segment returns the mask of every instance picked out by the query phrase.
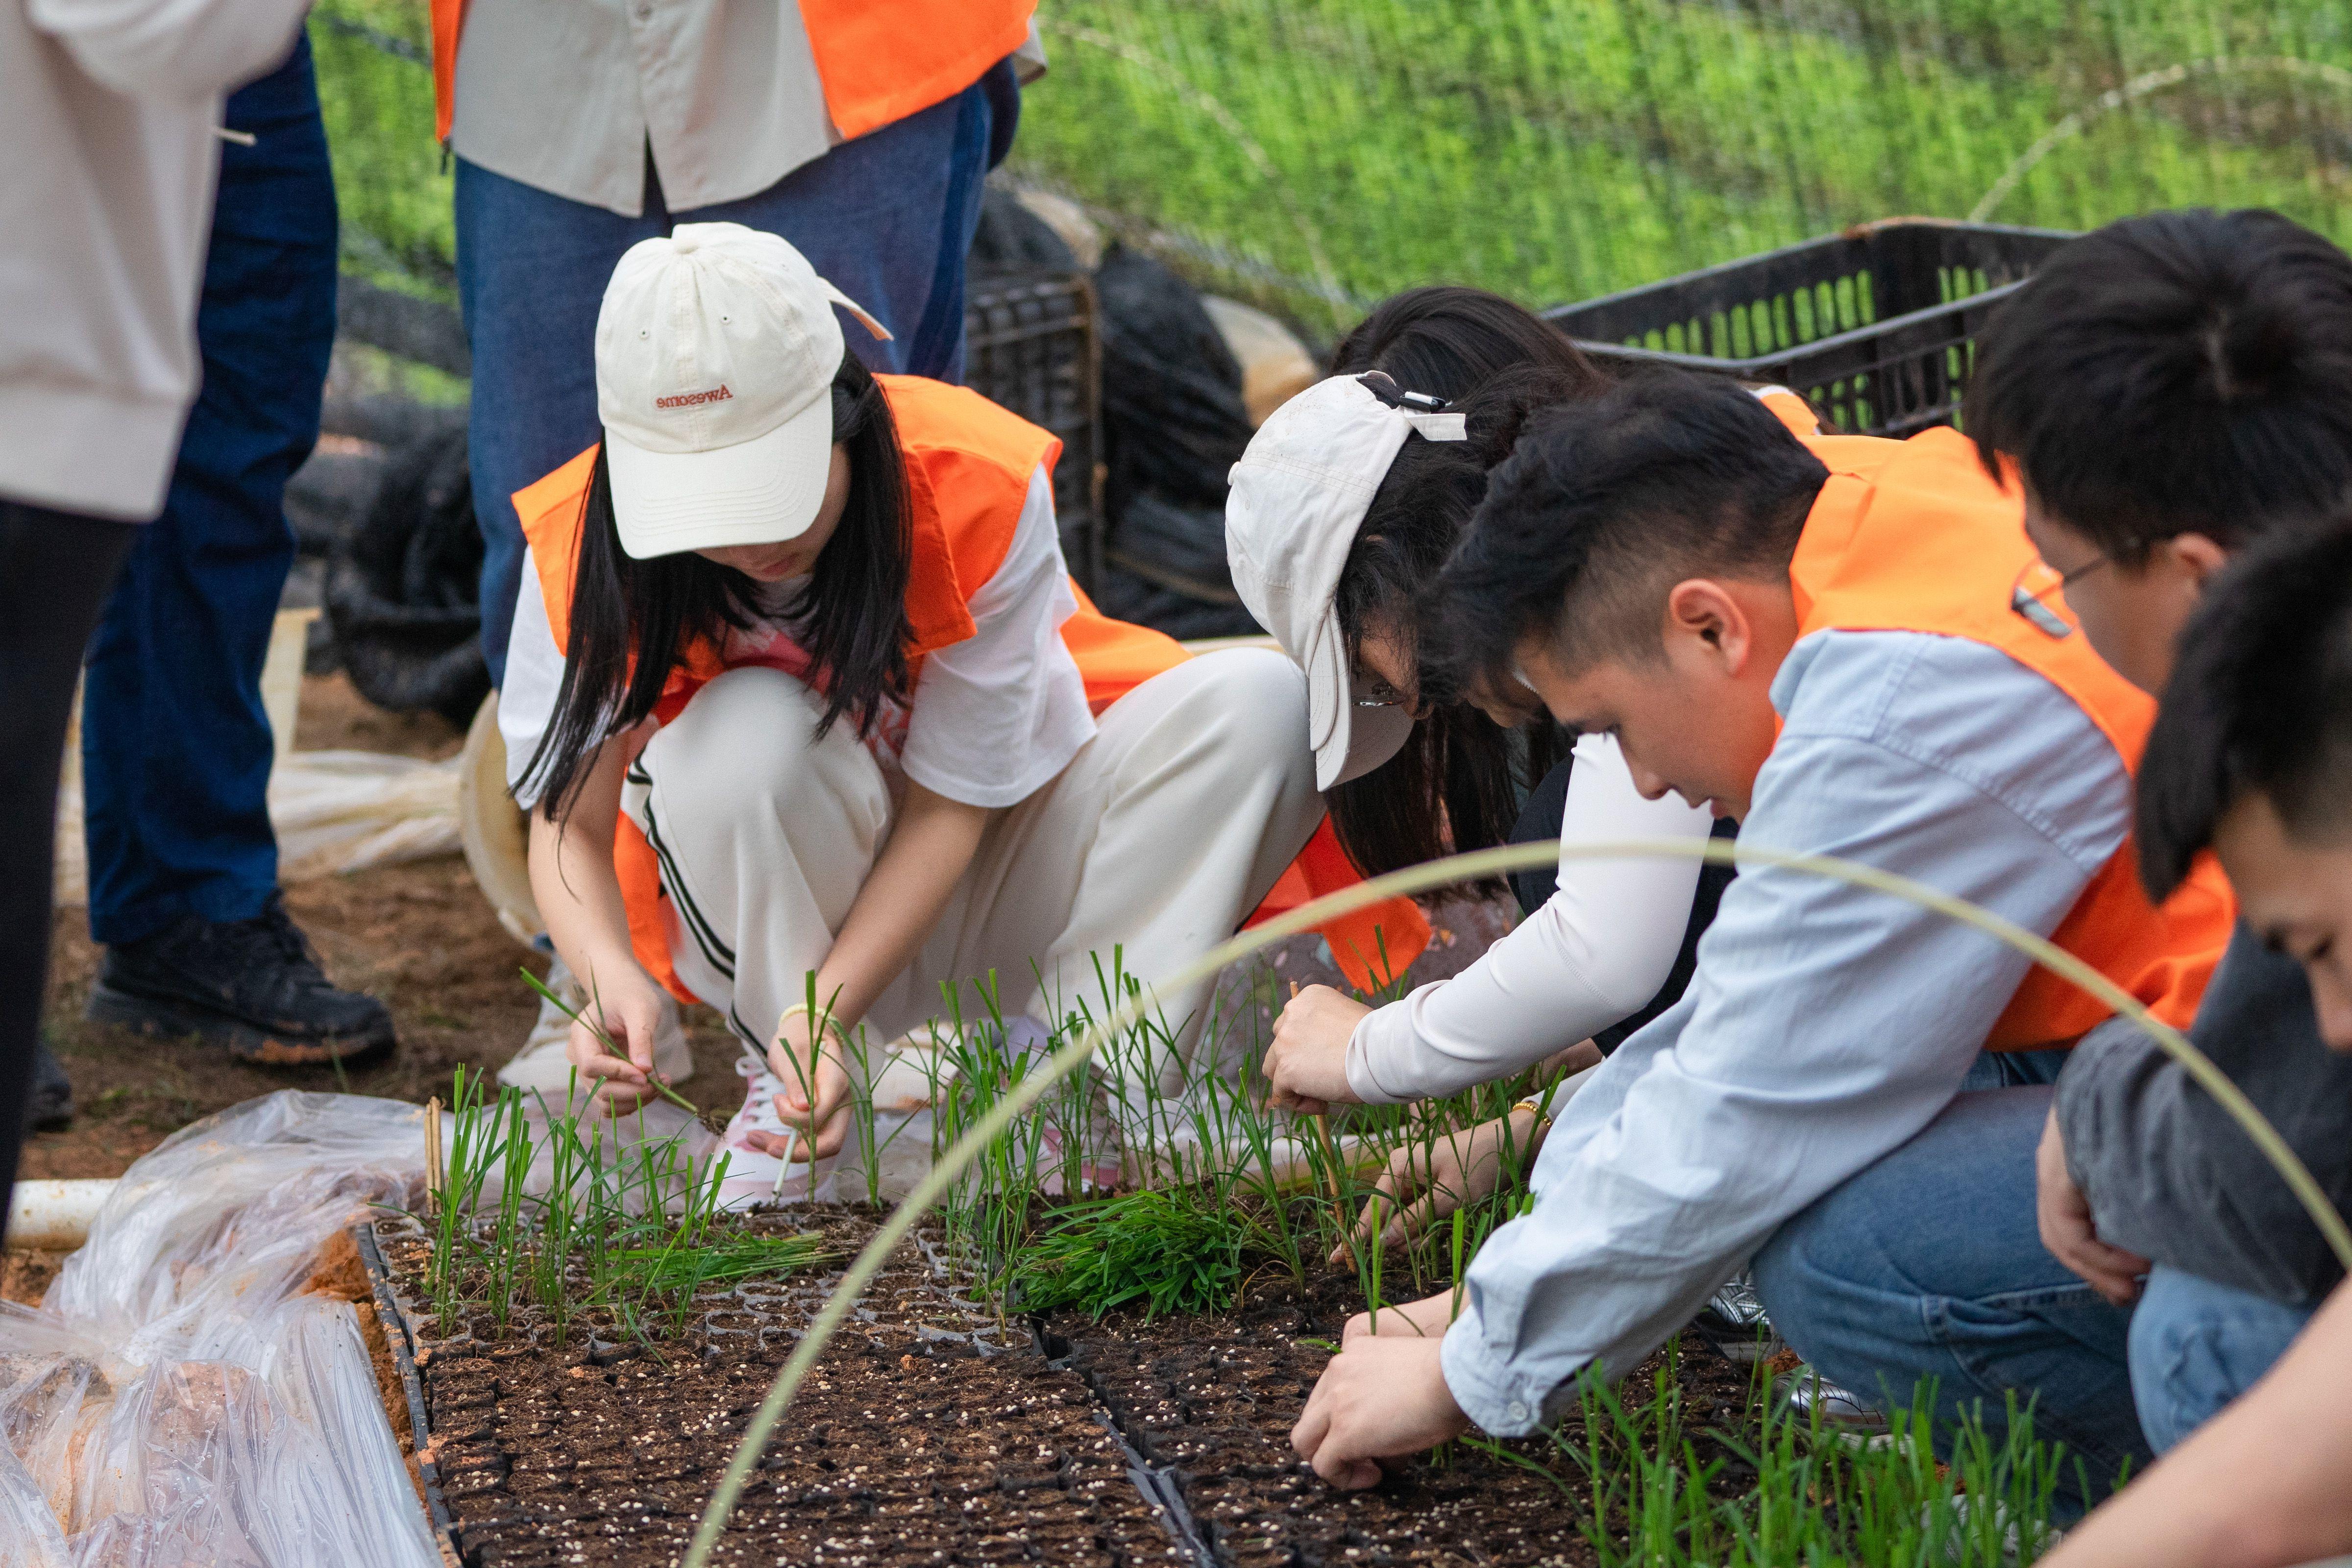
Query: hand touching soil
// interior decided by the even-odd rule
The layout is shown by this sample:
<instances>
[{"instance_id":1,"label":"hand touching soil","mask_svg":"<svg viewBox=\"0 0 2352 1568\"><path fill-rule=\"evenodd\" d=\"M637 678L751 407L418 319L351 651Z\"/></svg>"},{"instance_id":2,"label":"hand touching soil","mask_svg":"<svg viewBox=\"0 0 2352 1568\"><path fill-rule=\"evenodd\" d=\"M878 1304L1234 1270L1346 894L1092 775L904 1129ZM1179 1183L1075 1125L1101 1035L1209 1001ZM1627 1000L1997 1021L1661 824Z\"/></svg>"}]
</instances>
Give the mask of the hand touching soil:
<instances>
[{"instance_id":1,"label":"hand touching soil","mask_svg":"<svg viewBox=\"0 0 2352 1568\"><path fill-rule=\"evenodd\" d=\"M1291 1436L1292 1445L1325 1479L1346 1489L1361 1489L1378 1484L1382 1473L1379 1459L1424 1452L1468 1430L1471 1425L1448 1390L1440 1365L1441 1339L1367 1335L1348 1342L1326 1369Z\"/></svg>"}]
</instances>

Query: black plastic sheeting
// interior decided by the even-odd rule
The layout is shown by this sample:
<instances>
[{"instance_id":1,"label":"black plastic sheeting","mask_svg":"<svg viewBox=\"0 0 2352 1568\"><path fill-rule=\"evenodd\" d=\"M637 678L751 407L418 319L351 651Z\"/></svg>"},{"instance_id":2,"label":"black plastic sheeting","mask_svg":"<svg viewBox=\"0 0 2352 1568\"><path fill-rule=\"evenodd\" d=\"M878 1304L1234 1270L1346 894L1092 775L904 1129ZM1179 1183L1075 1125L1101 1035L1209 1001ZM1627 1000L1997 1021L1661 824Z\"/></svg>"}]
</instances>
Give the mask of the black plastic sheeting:
<instances>
[{"instance_id":1,"label":"black plastic sheeting","mask_svg":"<svg viewBox=\"0 0 2352 1568\"><path fill-rule=\"evenodd\" d=\"M1242 397L1242 372L1192 286L1155 259L1115 244L1094 276L1102 311L1105 445L1108 461L1108 565L1098 598L1105 612L1187 637L1245 635L1261 630L1234 595L1224 548L1223 516L1228 474L1247 446L1253 432Z\"/></svg>"},{"instance_id":2,"label":"black plastic sheeting","mask_svg":"<svg viewBox=\"0 0 2352 1568\"><path fill-rule=\"evenodd\" d=\"M469 723L491 685L479 645L479 584L484 549L473 510L465 430L454 427L431 432L387 454L380 483L363 516L331 548L323 597L339 658L361 694L377 706L398 711L434 710L461 729Z\"/></svg>"}]
</instances>

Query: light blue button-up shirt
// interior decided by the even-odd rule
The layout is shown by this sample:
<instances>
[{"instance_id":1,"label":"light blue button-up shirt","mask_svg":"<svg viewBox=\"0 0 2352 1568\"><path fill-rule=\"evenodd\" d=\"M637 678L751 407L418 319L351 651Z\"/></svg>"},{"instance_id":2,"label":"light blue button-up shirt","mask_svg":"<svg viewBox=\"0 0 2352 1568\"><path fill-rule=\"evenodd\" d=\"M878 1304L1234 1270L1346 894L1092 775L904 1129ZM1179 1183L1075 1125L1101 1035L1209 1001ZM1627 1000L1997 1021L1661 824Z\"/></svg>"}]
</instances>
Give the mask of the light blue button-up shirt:
<instances>
[{"instance_id":1,"label":"light blue button-up shirt","mask_svg":"<svg viewBox=\"0 0 2352 1568\"><path fill-rule=\"evenodd\" d=\"M1557 1391L1591 1362L1619 1376L1669 1336L1790 1217L1918 1131L1951 1100L2030 962L1981 932L1890 896L1807 873L1751 865L1731 885L1699 949L1696 978L1679 1003L1620 1047L1564 1110L1533 1172L1534 1211L1494 1233L1468 1272L1465 1310L1443 1341L1443 1372L1463 1410L1489 1433L1517 1436L1542 1425ZM1850 858L1922 880L2047 935L2123 842L2130 822L2131 781L2114 746L2069 697L2001 652L1965 639L1914 632L1829 632L1808 636L1790 651L1771 689L1785 727L1757 780L1742 842Z\"/></svg>"}]
</instances>

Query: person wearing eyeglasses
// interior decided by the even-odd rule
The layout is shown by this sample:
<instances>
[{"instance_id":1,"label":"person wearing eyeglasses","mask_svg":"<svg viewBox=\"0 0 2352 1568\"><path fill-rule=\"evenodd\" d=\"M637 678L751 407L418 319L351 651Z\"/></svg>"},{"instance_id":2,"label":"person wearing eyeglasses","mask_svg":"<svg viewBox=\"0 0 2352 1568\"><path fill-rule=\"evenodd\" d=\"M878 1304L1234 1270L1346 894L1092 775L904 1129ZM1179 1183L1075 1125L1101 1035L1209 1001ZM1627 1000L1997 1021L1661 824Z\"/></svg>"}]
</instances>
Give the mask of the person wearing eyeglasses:
<instances>
[{"instance_id":1,"label":"person wearing eyeglasses","mask_svg":"<svg viewBox=\"0 0 2352 1568\"><path fill-rule=\"evenodd\" d=\"M2083 1463L2061 1506L2086 1506L2147 1455L2126 1368L2126 1317L2042 1249L2034 1212L2034 1150L2066 1050L2109 1016L2107 1007L1970 926L1874 889L1753 860L1726 891L1683 998L1609 1057L1560 1114L1532 1172L1533 1211L1495 1231L1468 1271L1458 1319L1449 1293L1351 1325L1292 1434L1318 1473L1345 1487L1371 1485L1381 1459L1479 1428L1524 1436L1573 1409L1583 1373L1626 1373L1745 1262L1778 1332L1823 1374L1883 1411L1931 1382L1938 1446L1973 1412L2000 1442L2011 1394ZM1738 385L1664 372L1536 415L1496 468L1422 628L1465 690L1524 676L1559 723L1616 742L1638 789L1738 820L1742 846L1841 858L1969 900L2056 942L2177 1026L2189 1022L2231 927L2229 889L2203 867L2159 910L2143 893L2128 847L2134 768L2155 704L2107 666L2063 615L2056 629L2014 607L2015 580L2032 558L2018 499L1985 471L1968 437L1942 428L1903 440L1797 433Z\"/></svg>"},{"instance_id":2,"label":"person wearing eyeglasses","mask_svg":"<svg viewBox=\"0 0 2352 1568\"><path fill-rule=\"evenodd\" d=\"M2169 681L2208 584L2247 547L2303 533L2352 495L2352 256L2275 213L2191 211L2144 216L2111 225L2064 247L1999 311L1979 342L1968 423L1985 463L2013 474L2037 556L2012 593L2022 615L2078 620L2084 637L2125 679L2173 708ZM2282 1179L2212 1099L2138 1029L2121 1024L2093 1032L2062 1074L2039 1152L2041 1230L2048 1248L2112 1302L2132 1307L2129 1357L2136 1403L2152 1447L2167 1451L2250 1385L2277 1359L2345 1271ZM2327 1049L2295 942L2240 925L2191 1035L2281 1131L2340 1209L2352 1206L2352 1060ZM2158 891L2182 879L2191 857L2155 853L2179 834L2144 779L2137 819L2143 876Z\"/></svg>"},{"instance_id":3,"label":"person wearing eyeglasses","mask_svg":"<svg viewBox=\"0 0 2352 1568\"><path fill-rule=\"evenodd\" d=\"M2318 1079L2296 1054L2306 1042L2340 1068L2352 1063L2352 512L2340 512L2325 525L2267 529L2215 577L2186 626L2141 772L2142 860L2158 882L2210 848L2233 882L2247 926L2281 949L2276 963L2309 976L2302 1005L2317 1037L2259 1041L2295 1067L2293 1074L2262 1072L2246 1083L2291 1137L2324 1124L2336 1130L2335 1170L2342 1161L2346 1078ZM2286 1309L2262 1300L2242 1315L2211 1315L2208 1332L2176 1349L2173 1363L2190 1370L2218 1348L2235 1363L2269 1349L2276 1363L2042 1560L2050 1568L2275 1568L2326 1562L2339 1568L2352 1549L2352 1414L2342 1394L2352 1375L2352 1285L2339 1283L2318 1305L2297 1311L2297 1331L2283 1351L2263 1331L2264 1317ZM2274 1182L2247 1180L2257 1162L2235 1160L2243 1137L2184 1122L2171 1129L2226 1184L2212 1190L2224 1212L2249 1195L2261 1205ZM2251 1264L2266 1274L2314 1228L2302 1215L2275 1214ZM2134 1322L2135 1375L2139 1372L2140 1322L2156 1308L2173 1325L2181 1314L2161 1308L2168 1265L2158 1266ZM2242 956L2235 946L2199 1024L2203 1034ZM2271 1090L2291 1089L2298 1078L2317 1104L2300 1113ZM2236 1238L2181 1214L2207 1248Z\"/></svg>"}]
</instances>

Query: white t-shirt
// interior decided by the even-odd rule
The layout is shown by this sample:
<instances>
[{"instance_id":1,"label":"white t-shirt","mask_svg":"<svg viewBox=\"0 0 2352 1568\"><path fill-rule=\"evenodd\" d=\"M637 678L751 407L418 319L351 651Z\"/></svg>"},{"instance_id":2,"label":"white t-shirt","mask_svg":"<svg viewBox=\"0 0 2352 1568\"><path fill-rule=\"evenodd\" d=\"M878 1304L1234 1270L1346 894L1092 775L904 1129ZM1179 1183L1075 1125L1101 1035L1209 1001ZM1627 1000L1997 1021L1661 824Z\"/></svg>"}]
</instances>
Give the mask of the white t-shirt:
<instances>
[{"instance_id":1,"label":"white t-shirt","mask_svg":"<svg viewBox=\"0 0 2352 1568\"><path fill-rule=\"evenodd\" d=\"M866 742L885 766L958 803L994 808L1018 804L1056 776L1096 731L1081 675L1058 631L1077 608L1060 549L1049 477L1042 466L1033 474L1013 537L996 572L967 599L976 629L971 637L925 655L909 700L882 717ZM499 696L499 722L507 748L509 783L520 805L535 805L539 792L520 789L521 776L552 719L564 662L552 637L536 572L527 554L509 649L506 680ZM789 665L797 651L779 626L763 626L728 636L728 658Z\"/></svg>"}]
</instances>

